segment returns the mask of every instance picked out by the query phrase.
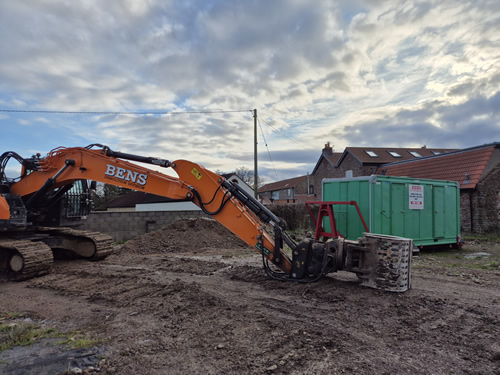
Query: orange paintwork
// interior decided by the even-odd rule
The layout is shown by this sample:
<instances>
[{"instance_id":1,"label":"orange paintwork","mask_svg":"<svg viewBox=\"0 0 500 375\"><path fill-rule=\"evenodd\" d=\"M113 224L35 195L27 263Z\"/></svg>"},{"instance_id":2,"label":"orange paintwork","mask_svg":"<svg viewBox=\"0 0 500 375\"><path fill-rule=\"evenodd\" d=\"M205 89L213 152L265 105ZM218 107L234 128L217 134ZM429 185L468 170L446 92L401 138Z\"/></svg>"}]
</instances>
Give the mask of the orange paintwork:
<instances>
[{"instance_id":1,"label":"orange paintwork","mask_svg":"<svg viewBox=\"0 0 500 375\"><path fill-rule=\"evenodd\" d=\"M64 166L67 159L75 160L75 164L69 167L58 177L54 188L66 185L73 181L83 179L96 181L154 194L174 199L184 199L193 197L191 186L200 194L202 201L206 203L205 208L211 212L215 212L220 206L226 192L224 188L219 188L224 178L199 165L185 160L179 160L172 162L172 167L179 177L175 178L141 166L119 159L105 155L101 149L91 150L84 148L59 148L54 150L45 158L41 159L40 163L42 171L33 172L23 178L12 186L12 193L27 197L41 188L48 178L52 177ZM260 220L239 201L235 197L230 200L219 213L211 216L248 244L255 249L258 242L258 236L263 235L264 247L271 252L266 255L269 260L273 260L274 240L264 229ZM286 254L282 252L280 268L288 274L291 270L291 262ZM198 200L193 198L194 203L200 206Z\"/></svg>"},{"instance_id":2,"label":"orange paintwork","mask_svg":"<svg viewBox=\"0 0 500 375\"><path fill-rule=\"evenodd\" d=\"M0 220L6 220L10 219L10 211L9 206L6 200L3 196L0 195Z\"/></svg>"}]
</instances>

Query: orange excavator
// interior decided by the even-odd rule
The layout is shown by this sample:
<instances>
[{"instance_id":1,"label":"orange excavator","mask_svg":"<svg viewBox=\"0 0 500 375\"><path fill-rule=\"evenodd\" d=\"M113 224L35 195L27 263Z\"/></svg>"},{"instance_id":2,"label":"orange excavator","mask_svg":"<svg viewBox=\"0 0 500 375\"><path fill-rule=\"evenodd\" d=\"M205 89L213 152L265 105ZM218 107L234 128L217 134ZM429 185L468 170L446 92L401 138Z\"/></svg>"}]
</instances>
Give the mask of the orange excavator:
<instances>
[{"instance_id":1,"label":"orange excavator","mask_svg":"<svg viewBox=\"0 0 500 375\"><path fill-rule=\"evenodd\" d=\"M112 252L112 238L105 234L73 229L72 225L79 224L90 212L91 203L89 183L101 182L183 201L189 200L201 208L204 213L214 218L262 255L264 268L271 278L284 281L313 282L329 273L341 270L355 272L365 285L387 290L403 291L409 288L410 282L409 258L411 254L411 240L369 234L357 241L349 241L339 237L324 241L308 238L297 244L285 231L286 223L238 185L192 162L184 160L169 161L164 159L136 155L115 151L106 146L95 144L86 147L56 148L44 157L23 158L15 152L5 152L0 157L0 270L8 279L25 279L49 273L54 257L74 255L92 260L102 259ZM14 160L22 165L21 175L15 179L6 176L7 162ZM141 165L144 164L173 169L179 177L173 177Z\"/></svg>"}]
</instances>

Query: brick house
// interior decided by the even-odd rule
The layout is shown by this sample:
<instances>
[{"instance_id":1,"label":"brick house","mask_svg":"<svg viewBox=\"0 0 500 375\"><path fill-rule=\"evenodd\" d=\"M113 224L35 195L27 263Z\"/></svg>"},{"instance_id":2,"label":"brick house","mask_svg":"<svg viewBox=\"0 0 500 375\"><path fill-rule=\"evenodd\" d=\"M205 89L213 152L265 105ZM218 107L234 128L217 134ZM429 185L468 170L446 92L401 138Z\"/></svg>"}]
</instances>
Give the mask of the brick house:
<instances>
[{"instance_id":1,"label":"brick house","mask_svg":"<svg viewBox=\"0 0 500 375\"><path fill-rule=\"evenodd\" d=\"M436 155L455 150L439 148L440 149L421 147L423 148L405 148L383 147L348 147L341 153L335 153L329 143L327 143L312 173L312 192L316 199L322 199L322 181L326 178L337 178L367 176L374 174L378 167L384 164L405 160L415 160L423 157Z\"/></svg>"},{"instance_id":2,"label":"brick house","mask_svg":"<svg viewBox=\"0 0 500 375\"><path fill-rule=\"evenodd\" d=\"M258 191L260 201L264 204L286 204L301 203L313 199L313 195L309 195L309 188L311 180L311 176L307 175L275 182L263 185Z\"/></svg>"},{"instance_id":3,"label":"brick house","mask_svg":"<svg viewBox=\"0 0 500 375\"><path fill-rule=\"evenodd\" d=\"M394 176L400 176L457 181L460 185L461 231L480 233L495 231L500 231L500 142L490 144L449 152L445 154L426 157L418 160L408 160L387 164L379 167L376 173Z\"/></svg>"}]
</instances>

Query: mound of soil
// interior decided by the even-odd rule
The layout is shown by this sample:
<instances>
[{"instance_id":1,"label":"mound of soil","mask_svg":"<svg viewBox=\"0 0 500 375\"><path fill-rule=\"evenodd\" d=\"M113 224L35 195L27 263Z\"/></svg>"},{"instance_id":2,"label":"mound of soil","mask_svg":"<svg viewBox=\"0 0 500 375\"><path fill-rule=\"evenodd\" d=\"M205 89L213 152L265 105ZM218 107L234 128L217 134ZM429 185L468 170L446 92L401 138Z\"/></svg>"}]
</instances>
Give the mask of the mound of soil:
<instances>
[{"instance_id":1,"label":"mound of soil","mask_svg":"<svg viewBox=\"0 0 500 375\"><path fill-rule=\"evenodd\" d=\"M197 253L204 252L215 249L247 249L249 246L223 226L213 219L201 218L195 219L184 219L178 220L163 229L139 236L129 241L120 248L120 253L147 254L170 253Z\"/></svg>"}]
</instances>

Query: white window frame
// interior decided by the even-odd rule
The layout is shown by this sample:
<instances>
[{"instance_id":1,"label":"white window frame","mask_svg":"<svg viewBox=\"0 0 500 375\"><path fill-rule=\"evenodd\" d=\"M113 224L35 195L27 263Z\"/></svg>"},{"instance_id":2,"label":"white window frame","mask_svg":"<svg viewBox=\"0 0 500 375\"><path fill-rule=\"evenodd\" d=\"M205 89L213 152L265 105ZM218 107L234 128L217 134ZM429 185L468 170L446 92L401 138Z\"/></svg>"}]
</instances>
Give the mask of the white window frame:
<instances>
[{"instance_id":1,"label":"white window frame","mask_svg":"<svg viewBox=\"0 0 500 375\"><path fill-rule=\"evenodd\" d=\"M379 156L372 150L364 150L366 154L367 153L371 158L378 158Z\"/></svg>"}]
</instances>

